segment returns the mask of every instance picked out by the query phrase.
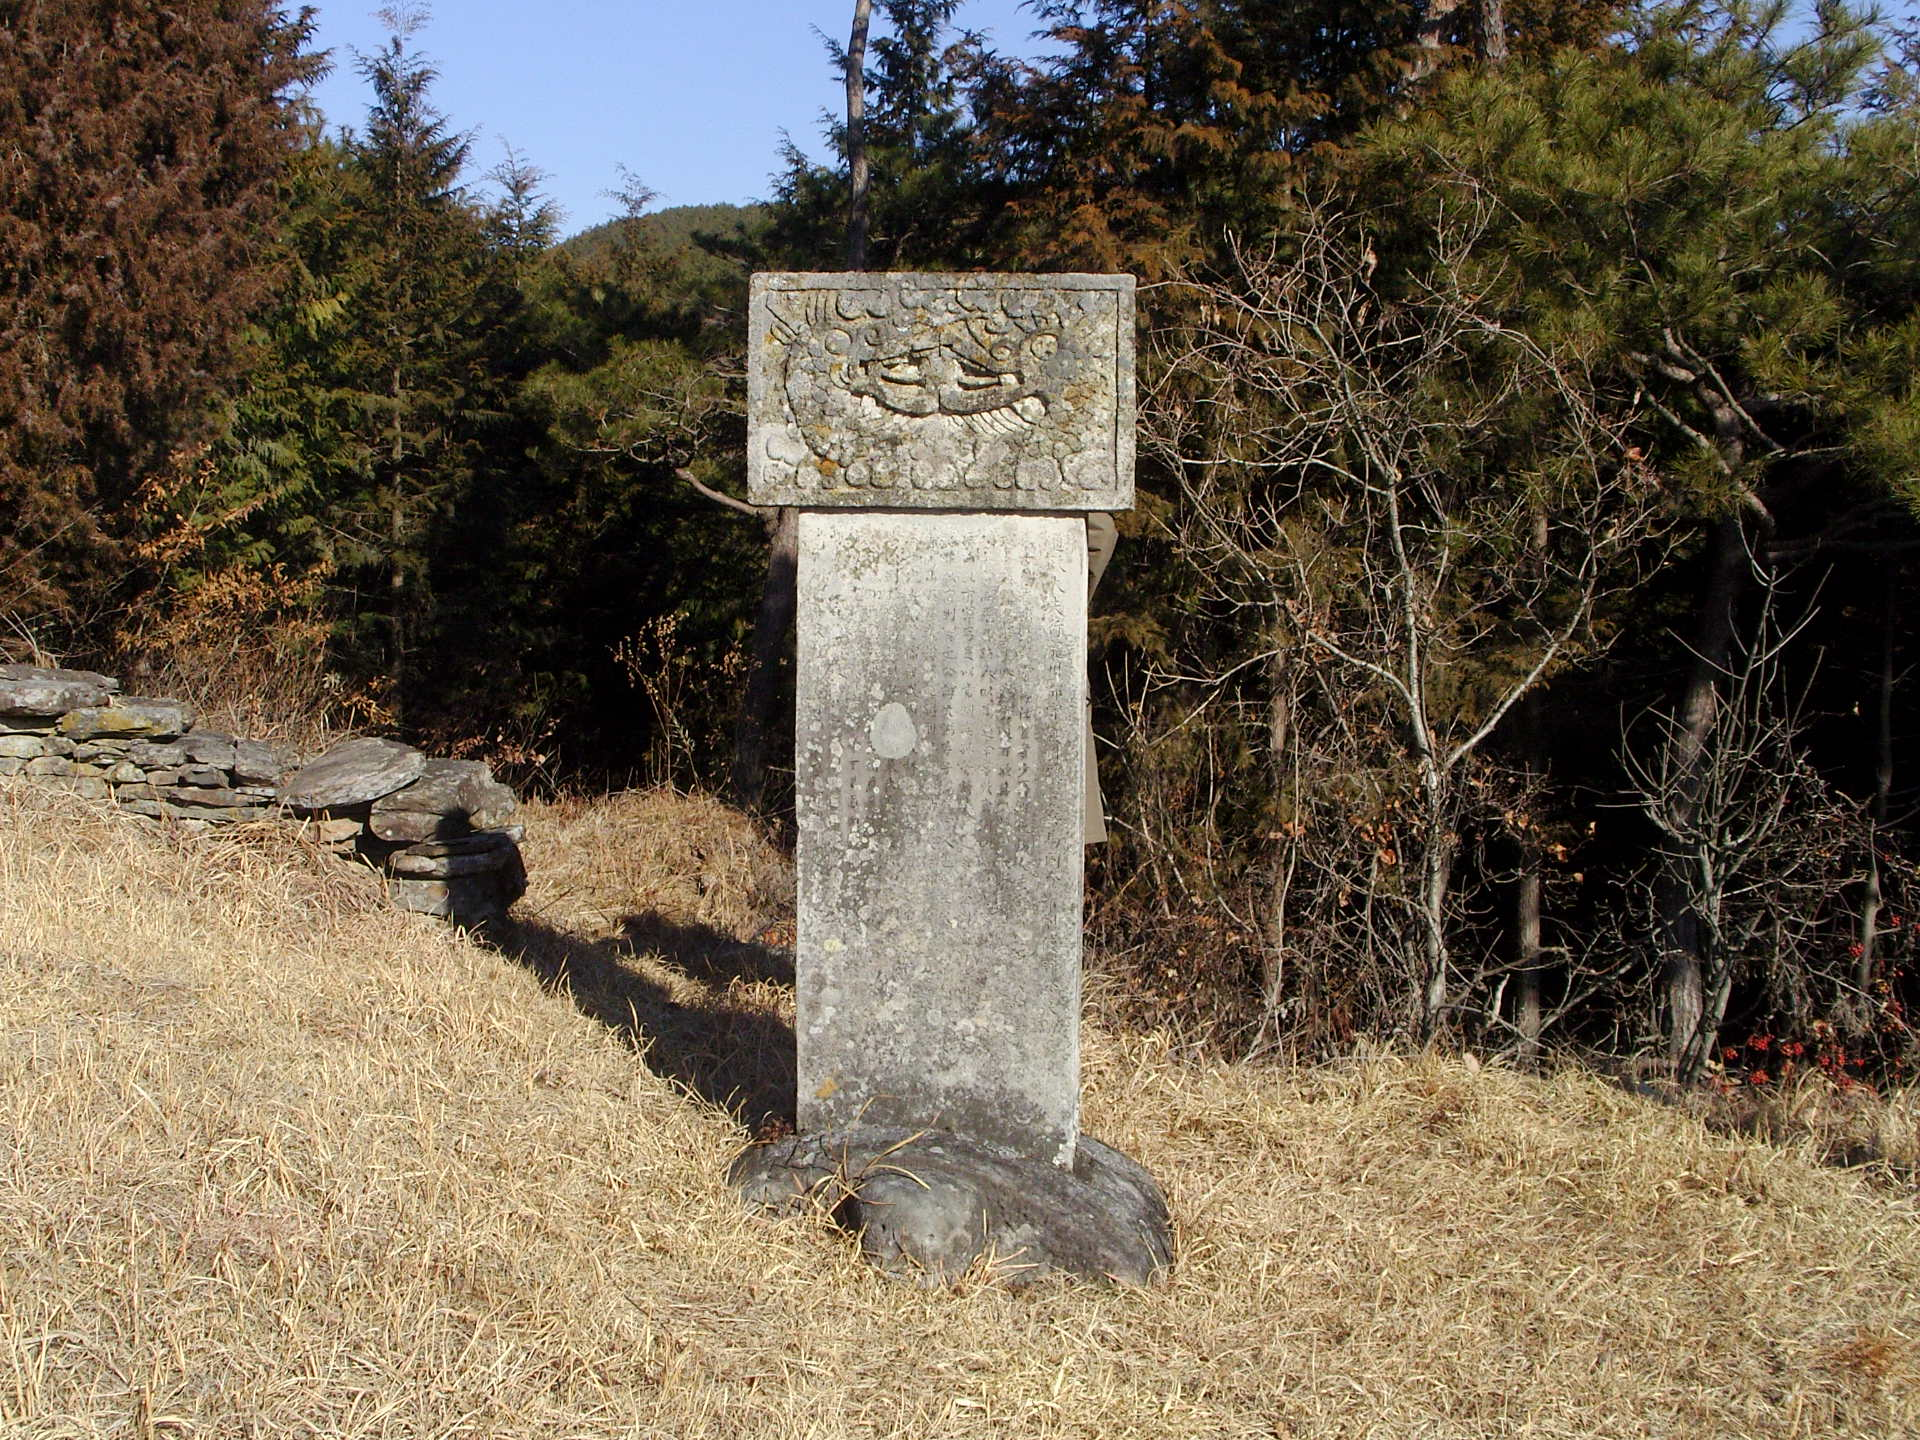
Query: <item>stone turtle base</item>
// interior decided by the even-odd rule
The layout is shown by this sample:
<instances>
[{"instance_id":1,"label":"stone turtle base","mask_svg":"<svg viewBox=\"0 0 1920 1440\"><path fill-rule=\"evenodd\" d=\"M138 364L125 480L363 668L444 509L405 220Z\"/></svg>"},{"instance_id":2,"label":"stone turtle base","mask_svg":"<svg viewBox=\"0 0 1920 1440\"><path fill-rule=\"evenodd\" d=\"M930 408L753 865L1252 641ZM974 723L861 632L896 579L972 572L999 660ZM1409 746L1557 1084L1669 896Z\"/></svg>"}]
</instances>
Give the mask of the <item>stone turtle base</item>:
<instances>
[{"instance_id":1,"label":"stone turtle base","mask_svg":"<svg viewBox=\"0 0 1920 1440\"><path fill-rule=\"evenodd\" d=\"M1017 1285L1050 1270L1121 1284L1146 1286L1160 1279L1173 1261L1172 1230L1164 1195L1152 1177L1132 1159L1094 1139L1080 1137L1072 1170L945 1132L862 1127L755 1144L734 1160L729 1177L752 1206L783 1215L824 1208L859 1238L864 1255L888 1274L929 1283L955 1278L984 1259L998 1279Z\"/></svg>"}]
</instances>

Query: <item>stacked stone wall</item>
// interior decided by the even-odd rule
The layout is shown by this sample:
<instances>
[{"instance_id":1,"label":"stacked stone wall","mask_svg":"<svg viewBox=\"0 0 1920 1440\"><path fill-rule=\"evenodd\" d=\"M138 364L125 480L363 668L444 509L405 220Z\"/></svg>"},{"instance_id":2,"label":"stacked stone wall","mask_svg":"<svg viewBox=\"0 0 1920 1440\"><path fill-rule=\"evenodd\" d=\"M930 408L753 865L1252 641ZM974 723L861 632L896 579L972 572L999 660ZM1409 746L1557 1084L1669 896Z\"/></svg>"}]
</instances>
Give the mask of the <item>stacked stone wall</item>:
<instances>
[{"instance_id":1,"label":"stacked stone wall","mask_svg":"<svg viewBox=\"0 0 1920 1440\"><path fill-rule=\"evenodd\" d=\"M470 924L498 918L525 889L514 794L478 762L431 757L397 741L365 738L348 740L307 763L270 745L198 727L191 706L177 700L122 695L117 679L96 672L0 663L0 774L68 791L195 834L250 820L299 823L335 853L380 869L395 903L402 908Z\"/></svg>"}]
</instances>

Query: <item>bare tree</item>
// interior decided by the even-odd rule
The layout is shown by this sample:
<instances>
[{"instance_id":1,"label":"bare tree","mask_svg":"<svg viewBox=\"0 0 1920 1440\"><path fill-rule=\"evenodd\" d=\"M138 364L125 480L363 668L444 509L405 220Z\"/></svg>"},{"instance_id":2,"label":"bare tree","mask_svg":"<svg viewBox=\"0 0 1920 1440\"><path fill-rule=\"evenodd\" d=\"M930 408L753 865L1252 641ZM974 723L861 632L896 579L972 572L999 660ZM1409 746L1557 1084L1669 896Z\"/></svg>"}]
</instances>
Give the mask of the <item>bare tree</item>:
<instances>
[{"instance_id":1,"label":"bare tree","mask_svg":"<svg viewBox=\"0 0 1920 1440\"><path fill-rule=\"evenodd\" d=\"M1850 966L1823 976L1819 942L1843 888L1860 881L1873 837L1860 807L1845 800L1812 768L1799 744L1805 695L1789 692L1781 657L1811 616L1788 628L1779 621L1777 577L1749 555L1750 579L1760 598L1750 634L1735 637L1711 687L1716 700L1703 720L1682 705L1647 715L1622 748L1635 801L1659 832L1657 909L1663 918L1677 910L1686 923L1695 984L1677 989L1666 966L1656 1001L1676 1078L1686 1083L1700 1078L1712 1058L1736 983L1749 976L1762 985L1773 1008L1803 1023L1813 1018L1815 981L1828 990L1852 988Z\"/></svg>"},{"instance_id":2,"label":"bare tree","mask_svg":"<svg viewBox=\"0 0 1920 1440\"><path fill-rule=\"evenodd\" d=\"M1487 310L1480 219L1462 214L1443 227L1434 261L1422 274L1382 277L1362 226L1329 210L1308 210L1295 230L1269 249L1239 252L1227 279L1190 285L1194 320L1156 335L1160 381L1147 398L1148 442L1185 481L1178 541L1207 583L1209 604L1237 621L1248 642L1232 665L1200 678L1222 688L1263 667L1272 675L1272 776L1279 793L1267 940L1279 968L1302 942L1297 926L1314 927L1305 943L1373 976L1407 1032L1426 1037L1452 1022L1501 962L1478 959L1463 973L1450 946L1454 876L1464 820L1488 792L1484 747L1513 710L1554 673L1604 644L1588 623L1601 599L1631 582L1658 528L1651 476L1624 438L1625 420L1600 413L1577 361L1548 350Z\"/></svg>"},{"instance_id":3,"label":"bare tree","mask_svg":"<svg viewBox=\"0 0 1920 1440\"><path fill-rule=\"evenodd\" d=\"M865 66L872 0L856 0L849 42L845 53L846 141L850 188L847 237L847 267L855 271L865 270L869 219L870 170L865 141Z\"/></svg>"},{"instance_id":4,"label":"bare tree","mask_svg":"<svg viewBox=\"0 0 1920 1440\"><path fill-rule=\"evenodd\" d=\"M798 510L782 506L765 514L769 541L768 567L756 618L745 689L736 730L732 786L738 800L749 809L759 809L765 794L767 756L776 723L779 665L794 625L797 601ZM856 0L848 45L844 57L846 110L846 141L850 188L847 234L847 264L850 271L866 269L870 178L865 138L865 69L872 0Z\"/></svg>"}]
</instances>

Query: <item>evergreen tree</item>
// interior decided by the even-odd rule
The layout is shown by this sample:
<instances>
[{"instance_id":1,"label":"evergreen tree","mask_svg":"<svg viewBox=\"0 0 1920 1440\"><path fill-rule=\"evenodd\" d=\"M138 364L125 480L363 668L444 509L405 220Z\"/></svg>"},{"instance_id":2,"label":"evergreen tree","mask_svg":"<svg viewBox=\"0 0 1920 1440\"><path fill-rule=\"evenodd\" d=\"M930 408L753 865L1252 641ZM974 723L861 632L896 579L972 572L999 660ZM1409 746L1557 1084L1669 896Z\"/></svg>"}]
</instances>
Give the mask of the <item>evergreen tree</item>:
<instances>
[{"instance_id":1,"label":"evergreen tree","mask_svg":"<svg viewBox=\"0 0 1920 1440\"><path fill-rule=\"evenodd\" d=\"M446 555L445 532L483 473L513 445L509 400L526 363L519 324L523 279L548 225L530 175L492 211L468 194L461 183L471 147L432 103L433 68L412 44L425 14L386 12L393 31L383 48L356 61L374 94L364 126L332 140L312 138L292 170L280 234L287 283L263 330L261 358L238 393L216 456L232 522L209 539L205 562L277 567L321 581L336 664L376 718L422 720L428 676L413 674L416 649L444 626L436 599L435 557Z\"/></svg>"},{"instance_id":2,"label":"evergreen tree","mask_svg":"<svg viewBox=\"0 0 1920 1440\"><path fill-rule=\"evenodd\" d=\"M965 268L991 263L987 226L994 209L977 143L973 111L982 87L998 67L976 34L952 26L964 0L878 0L879 27L864 63L863 151L869 174L866 268ZM762 241L767 265L801 268L844 263L850 198L847 121L833 118L822 127L836 162L816 166L790 141L785 148L786 170L777 178L773 221ZM828 42L830 64L844 76L849 60L846 47Z\"/></svg>"},{"instance_id":3,"label":"evergreen tree","mask_svg":"<svg viewBox=\"0 0 1920 1440\"><path fill-rule=\"evenodd\" d=\"M366 469L334 516L347 543L347 567L355 587L353 619L379 626L381 669L404 688L409 652L430 600L425 552L428 531L471 481L486 423L500 412L503 390L488 363L486 336L497 313L490 290L492 255L483 216L459 185L471 149L468 136L454 132L429 98L435 71L410 42L423 17L388 12L394 30L384 49L357 62L375 95L364 130L348 140L349 224L363 240L348 306L354 341L347 357L364 415L360 434Z\"/></svg>"},{"instance_id":4,"label":"evergreen tree","mask_svg":"<svg viewBox=\"0 0 1920 1440\"><path fill-rule=\"evenodd\" d=\"M211 404L243 360L241 331L275 284L262 258L279 176L300 133L293 96L317 63L300 52L310 28L267 0L188 0L162 7L74 0L20 0L0 13L0 305L0 579L10 608L79 625L126 589L131 542L142 528L141 485L161 474L174 452L209 433Z\"/></svg>"},{"instance_id":5,"label":"evergreen tree","mask_svg":"<svg viewBox=\"0 0 1920 1440\"><path fill-rule=\"evenodd\" d=\"M1888 525L1913 487L1908 437L1919 419L1904 372L1915 329L1913 250L1901 247L1915 216L1907 188L1888 184L1887 152L1914 144L1912 118L1865 110L1878 40L1870 18L1843 5L1821 5L1806 36L1788 36L1785 6L1674 4L1647 7L1622 45L1459 79L1438 91L1430 109L1380 133L1369 183L1408 200L1381 224L1398 254L1418 254L1435 216L1470 205L1489 214L1496 243L1470 283L1506 308L1507 323L1583 354L1597 393L1620 414L1641 404L1640 447L1661 468L1673 512L1699 527L1691 570L1699 608L1670 667L1679 673L1661 770L1672 782L1659 822L1670 831L1690 828L1691 773L1704 780L1745 623L1743 597L1786 556L1809 557L1834 538ZM1717 903L1698 891L1695 861L1675 850L1659 888L1660 993L1669 1051L1687 1074L1702 1070L1740 976L1757 974L1760 957L1730 945Z\"/></svg>"}]
</instances>

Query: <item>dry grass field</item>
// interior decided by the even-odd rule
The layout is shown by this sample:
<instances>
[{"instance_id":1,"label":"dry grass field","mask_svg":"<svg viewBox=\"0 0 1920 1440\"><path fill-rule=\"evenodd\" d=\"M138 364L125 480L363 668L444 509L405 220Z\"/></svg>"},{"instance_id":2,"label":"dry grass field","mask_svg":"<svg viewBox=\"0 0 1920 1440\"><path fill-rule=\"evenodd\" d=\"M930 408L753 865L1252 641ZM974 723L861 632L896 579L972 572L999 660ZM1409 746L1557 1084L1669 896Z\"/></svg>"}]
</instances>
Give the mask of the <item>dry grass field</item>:
<instances>
[{"instance_id":1,"label":"dry grass field","mask_svg":"<svg viewBox=\"0 0 1920 1440\"><path fill-rule=\"evenodd\" d=\"M1716 1133L1688 1115L1572 1071L1541 1079L1449 1058L1381 1056L1306 1072L1210 1064L1088 1024L1087 1127L1140 1157L1166 1184L1180 1233L1180 1266L1163 1290L1127 1293L1052 1280L1012 1293L980 1275L946 1289L905 1288L869 1272L824 1221L765 1222L744 1215L721 1177L752 1123L780 1113L791 1074L782 952L755 940L783 911L781 867L745 824L712 802L645 794L531 811L525 922L491 946L384 908L369 881L272 829L190 841L0 780L0 1432L6 1436L621 1437L1889 1437L1920 1434L1920 1213L1910 1173L1820 1166L1808 1146ZM1912 1108L1878 1115L1885 1151Z\"/></svg>"}]
</instances>

